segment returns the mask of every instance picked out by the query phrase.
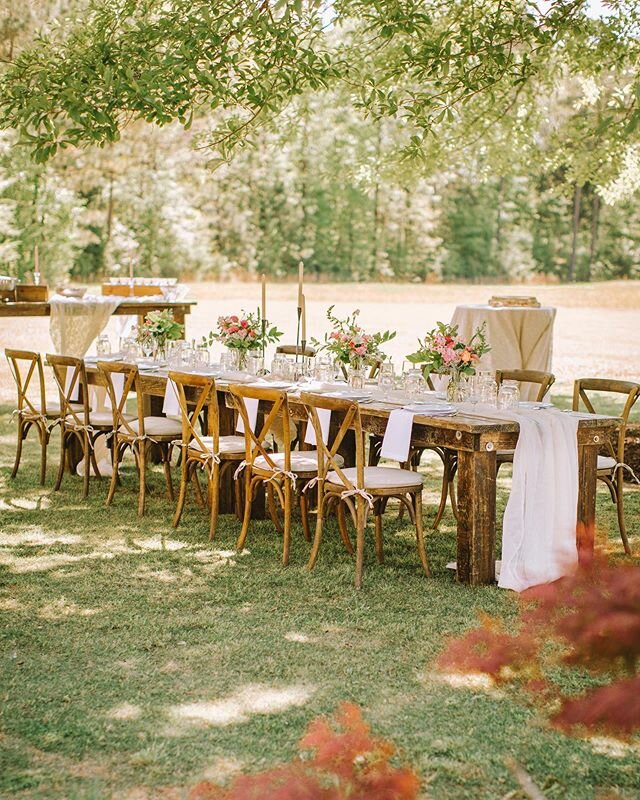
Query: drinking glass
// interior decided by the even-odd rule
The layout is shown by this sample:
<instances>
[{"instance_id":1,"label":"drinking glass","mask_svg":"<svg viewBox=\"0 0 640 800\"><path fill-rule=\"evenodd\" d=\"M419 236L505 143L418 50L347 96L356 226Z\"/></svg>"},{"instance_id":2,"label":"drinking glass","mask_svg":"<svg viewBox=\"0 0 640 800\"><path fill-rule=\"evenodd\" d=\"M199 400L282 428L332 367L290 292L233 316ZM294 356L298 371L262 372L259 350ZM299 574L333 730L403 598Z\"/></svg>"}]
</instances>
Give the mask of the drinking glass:
<instances>
[{"instance_id":1,"label":"drinking glass","mask_svg":"<svg viewBox=\"0 0 640 800\"><path fill-rule=\"evenodd\" d=\"M210 354L207 345L198 345L193 352L193 366L197 369L206 369L210 363Z\"/></svg>"},{"instance_id":2,"label":"drinking glass","mask_svg":"<svg viewBox=\"0 0 640 800\"><path fill-rule=\"evenodd\" d=\"M393 390L395 387L394 364L390 362L383 362L380 366L378 377L378 387L383 391Z\"/></svg>"},{"instance_id":3,"label":"drinking glass","mask_svg":"<svg viewBox=\"0 0 640 800\"><path fill-rule=\"evenodd\" d=\"M271 363L271 368L270 372L272 377L280 379L288 377L288 362L286 357L284 354L276 353Z\"/></svg>"},{"instance_id":4,"label":"drinking glass","mask_svg":"<svg viewBox=\"0 0 640 800\"><path fill-rule=\"evenodd\" d=\"M484 372L479 374L478 381L478 390L477 394L479 402L487 405L496 406L497 390L497 384L492 372Z\"/></svg>"},{"instance_id":5,"label":"drinking glass","mask_svg":"<svg viewBox=\"0 0 640 800\"><path fill-rule=\"evenodd\" d=\"M167 363L170 368L180 368L182 365L181 354L182 350L186 343L185 340L170 340L167 345Z\"/></svg>"},{"instance_id":6,"label":"drinking glass","mask_svg":"<svg viewBox=\"0 0 640 800\"><path fill-rule=\"evenodd\" d=\"M517 381L506 380L502 383L498 391L497 400L498 409L510 409L518 406L520 399L520 389Z\"/></svg>"},{"instance_id":7,"label":"drinking glass","mask_svg":"<svg viewBox=\"0 0 640 800\"><path fill-rule=\"evenodd\" d=\"M133 362L137 356L137 343L135 337L127 337L123 339L121 347L121 354L124 361Z\"/></svg>"},{"instance_id":8,"label":"drinking glass","mask_svg":"<svg viewBox=\"0 0 640 800\"><path fill-rule=\"evenodd\" d=\"M262 356L249 353L247 360L247 369L248 373L252 375L259 376L263 374L264 370L264 360Z\"/></svg>"},{"instance_id":9,"label":"drinking glass","mask_svg":"<svg viewBox=\"0 0 640 800\"><path fill-rule=\"evenodd\" d=\"M331 360L328 356L317 356L315 362L313 377L320 382L328 382L333 380L334 375L334 371Z\"/></svg>"},{"instance_id":10,"label":"drinking glass","mask_svg":"<svg viewBox=\"0 0 640 800\"><path fill-rule=\"evenodd\" d=\"M421 370L417 368L411 368L406 374L404 380L404 389L410 397L417 397L425 391L426 387L426 382Z\"/></svg>"},{"instance_id":11,"label":"drinking glass","mask_svg":"<svg viewBox=\"0 0 640 800\"><path fill-rule=\"evenodd\" d=\"M96 342L96 354L99 356L107 356L111 354L111 344L108 336L104 334L97 337Z\"/></svg>"}]
</instances>

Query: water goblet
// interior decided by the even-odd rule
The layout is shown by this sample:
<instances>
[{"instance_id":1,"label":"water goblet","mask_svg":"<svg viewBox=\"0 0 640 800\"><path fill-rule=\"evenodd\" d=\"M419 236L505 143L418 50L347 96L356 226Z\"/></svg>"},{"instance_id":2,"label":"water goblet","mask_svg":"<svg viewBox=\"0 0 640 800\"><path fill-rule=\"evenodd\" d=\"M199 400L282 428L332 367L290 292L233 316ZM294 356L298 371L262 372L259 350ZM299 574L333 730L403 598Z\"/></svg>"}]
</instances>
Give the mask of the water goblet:
<instances>
[{"instance_id":1,"label":"water goblet","mask_svg":"<svg viewBox=\"0 0 640 800\"><path fill-rule=\"evenodd\" d=\"M96 342L96 353L99 357L102 356L107 356L111 354L111 344L109 338L106 334L102 334L97 337Z\"/></svg>"}]
</instances>

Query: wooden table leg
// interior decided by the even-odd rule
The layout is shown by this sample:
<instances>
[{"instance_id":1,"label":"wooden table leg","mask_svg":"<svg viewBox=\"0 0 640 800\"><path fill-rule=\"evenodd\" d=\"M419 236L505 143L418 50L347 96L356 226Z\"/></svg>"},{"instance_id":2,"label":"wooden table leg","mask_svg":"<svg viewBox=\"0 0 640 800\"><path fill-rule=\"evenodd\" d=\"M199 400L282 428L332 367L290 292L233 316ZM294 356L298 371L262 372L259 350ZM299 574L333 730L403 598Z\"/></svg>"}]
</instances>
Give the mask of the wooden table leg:
<instances>
[{"instance_id":1,"label":"wooden table leg","mask_svg":"<svg viewBox=\"0 0 640 800\"><path fill-rule=\"evenodd\" d=\"M587 563L592 559L594 551L595 512L596 504L597 464L598 446L580 444L578 448L578 495L577 518L577 538L578 558L580 563Z\"/></svg>"},{"instance_id":2,"label":"wooden table leg","mask_svg":"<svg viewBox=\"0 0 640 800\"><path fill-rule=\"evenodd\" d=\"M459 451L458 459L457 581L477 586L495 581L495 526L496 504L496 451Z\"/></svg>"}]
</instances>

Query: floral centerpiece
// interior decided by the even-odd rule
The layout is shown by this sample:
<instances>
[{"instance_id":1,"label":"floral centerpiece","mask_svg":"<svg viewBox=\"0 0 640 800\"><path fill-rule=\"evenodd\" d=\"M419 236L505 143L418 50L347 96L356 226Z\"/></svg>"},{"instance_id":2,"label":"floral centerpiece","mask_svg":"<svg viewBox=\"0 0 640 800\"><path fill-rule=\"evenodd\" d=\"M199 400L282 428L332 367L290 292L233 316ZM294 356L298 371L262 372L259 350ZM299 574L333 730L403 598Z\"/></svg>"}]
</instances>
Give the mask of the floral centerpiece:
<instances>
[{"instance_id":1,"label":"floral centerpiece","mask_svg":"<svg viewBox=\"0 0 640 800\"><path fill-rule=\"evenodd\" d=\"M241 311L240 315L220 316L217 321L217 330L209 333L207 337L203 337L203 341L210 345L216 340L236 355L236 366L240 369L244 368L248 352L252 350L262 350L269 344L278 341L282 335L275 325L270 327L262 319L259 311L255 314Z\"/></svg>"},{"instance_id":2,"label":"floral centerpiece","mask_svg":"<svg viewBox=\"0 0 640 800\"><path fill-rule=\"evenodd\" d=\"M318 351L325 350L330 353L346 372L347 367L356 371L362 370L367 365L371 366L388 358L382 350L381 346L395 337L396 333L389 331L368 333L356 322L361 310L357 309L345 319L341 319L333 314L333 304L327 311L327 317L332 327L332 331L325 335L324 343L312 338L312 342Z\"/></svg>"},{"instance_id":3,"label":"floral centerpiece","mask_svg":"<svg viewBox=\"0 0 640 800\"><path fill-rule=\"evenodd\" d=\"M474 375L480 358L491 349L486 341L486 323L477 328L467 343L458 335L458 326L439 322L437 327L427 333L423 340L418 339L419 349L406 357L412 363L423 365L423 371L450 377L447 389L448 400L457 400L461 377Z\"/></svg>"},{"instance_id":4,"label":"floral centerpiece","mask_svg":"<svg viewBox=\"0 0 640 800\"><path fill-rule=\"evenodd\" d=\"M159 360L166 357L166 346L169 341L181 339L184 333L184 326L176 321L171 308L160 311L151 311L147 313L142 324L137 326L135 335L136 341L145 353L153 355L154 359Z\"/></svg>"}]
</instances>

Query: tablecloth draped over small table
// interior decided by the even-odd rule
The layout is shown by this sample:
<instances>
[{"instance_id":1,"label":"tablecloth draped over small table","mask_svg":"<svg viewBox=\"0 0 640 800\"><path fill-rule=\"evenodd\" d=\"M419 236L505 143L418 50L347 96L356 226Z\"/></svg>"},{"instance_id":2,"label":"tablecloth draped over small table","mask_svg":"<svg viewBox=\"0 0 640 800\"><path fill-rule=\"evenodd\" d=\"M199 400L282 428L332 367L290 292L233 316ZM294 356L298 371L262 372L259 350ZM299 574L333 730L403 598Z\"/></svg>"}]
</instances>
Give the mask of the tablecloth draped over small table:
<instances>
[{"instance_id":1,"label":"tablecloth draped over small table","mask_svg":"<svg viewBox=\"0 0 640 800\"><path fill-rule=\"evenodd\" d=\"M553 326L557 309L550 307L505 307L497 308L486 305L459 305L454 311L452 323L458 325L459 334L465 339L470 338L474 331L486 321L487 325L487 340L492 349L482 357L482 368L493 369L522 369L550 371L552 358ZM524 384L521 388L521 400L535 400L539 387L532 384Z\"/></svg>"},{"instance_id":2,"label":"tablecloth draped over small table","mask_svg":"<svg viewBox=\"0 0 640 800\"><path fill-rule=\"evenodd\" d=\"M50 300L50 334L56 353L82 358L88 350L91 344L107 325L111 316L123 298L111 296L86 296L81 299L54 295Z\"/></svg>"},{"instance_id":3,"label":"tablecloth draped over small table","mask_svg":"<svg viewBox=\"0 0 640 800\"><path fill-rule=\"evenodd\" d=\"M502 553L499 586L517 591L556 580L572 571L578 564L576 538L578 491L578 454L577 435L579 416L561 412L557 409L492 411L482 411L489 417L519 422L520 431L514 455L512 485L503 520Z\"/></svg>"}]
</instances>

